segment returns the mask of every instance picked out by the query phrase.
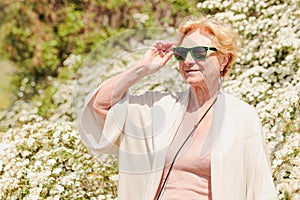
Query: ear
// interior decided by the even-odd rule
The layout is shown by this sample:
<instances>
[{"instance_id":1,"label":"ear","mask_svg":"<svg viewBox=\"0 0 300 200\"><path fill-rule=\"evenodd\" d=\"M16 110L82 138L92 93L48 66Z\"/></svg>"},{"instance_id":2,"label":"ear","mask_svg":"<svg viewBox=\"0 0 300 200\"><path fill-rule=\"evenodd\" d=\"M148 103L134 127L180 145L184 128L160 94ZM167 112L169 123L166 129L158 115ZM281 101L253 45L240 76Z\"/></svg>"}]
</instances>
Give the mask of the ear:
<instances>
[{"instance_id":1,"label":"ear","mask_svg":"<svg viewBox=\"0 0 300 200\"><path fill-rule=\"evenodd\" d=\"M220 64L220 68L221 66L220 71L221 73L227 65L229 61L230 57L230 54L224 54L222 57Z\"/></svg>"}]
</instances>

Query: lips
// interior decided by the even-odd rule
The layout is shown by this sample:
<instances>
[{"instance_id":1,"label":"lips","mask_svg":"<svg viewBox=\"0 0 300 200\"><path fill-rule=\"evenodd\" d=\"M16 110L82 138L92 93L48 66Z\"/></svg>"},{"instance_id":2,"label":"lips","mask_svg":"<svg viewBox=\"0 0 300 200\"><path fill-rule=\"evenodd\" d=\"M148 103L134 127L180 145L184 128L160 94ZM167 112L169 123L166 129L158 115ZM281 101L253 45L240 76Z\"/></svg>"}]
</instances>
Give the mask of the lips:
<instances>
[{"instance_id":1,"label":"lips","mask_svg":"<svg viewBox=\"0 0 300 200\"><path fill-rule=\"evenodd\" d=\"M192 69L190 70L185 70L186 73L193 72L197 72L202 70L198 69Z\"/></svg>"}]
</instances>

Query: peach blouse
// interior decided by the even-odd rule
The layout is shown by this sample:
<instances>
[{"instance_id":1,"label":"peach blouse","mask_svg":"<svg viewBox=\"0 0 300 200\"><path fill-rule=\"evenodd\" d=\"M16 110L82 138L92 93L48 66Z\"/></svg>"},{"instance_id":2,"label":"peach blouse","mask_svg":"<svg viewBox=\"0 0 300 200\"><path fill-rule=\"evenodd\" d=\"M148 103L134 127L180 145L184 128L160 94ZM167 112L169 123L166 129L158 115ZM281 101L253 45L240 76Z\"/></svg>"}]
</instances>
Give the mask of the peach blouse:
<instances>
[{"instance_id":1,"label":"peach blouse","mask_svg":"<svg viewBox=\"0 0 300 200\"><path fill-rule=\"evenodd\" d=\"M207 118L204 119L180 152L174 164L160 199L163 200L169 200L178 199L178 197L183 197L190 200L212 200L211 187L210 158L210 154L208 151L205 155L201 155L202 147L208 133L208 128L207 124L210 123L210 113L209 111ZM181 125L175 138L170 147L166 160L166 165L164 169L162 182L165 179L168 172L173 159L178 149L188 134L191 126L187 127L184 127ZM185 116L183 121L191 121L186 116Z\"/></svg>"}]
</instances>

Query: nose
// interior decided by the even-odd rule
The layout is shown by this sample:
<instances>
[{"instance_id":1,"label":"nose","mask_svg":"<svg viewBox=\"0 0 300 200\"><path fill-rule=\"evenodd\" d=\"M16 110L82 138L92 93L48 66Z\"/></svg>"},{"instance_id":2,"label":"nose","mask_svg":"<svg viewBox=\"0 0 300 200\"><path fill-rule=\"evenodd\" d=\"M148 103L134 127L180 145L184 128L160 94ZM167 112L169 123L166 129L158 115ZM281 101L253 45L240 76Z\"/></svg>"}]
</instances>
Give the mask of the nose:
<instances>
[{"instance_id":1,"label":"nose","mask_svg":"<svg viewBox=\"0 0 300 200\"><path fill-rule=\"evenodd\" d=\"M184 59L184 64L188 66L193 66L195 64L195 60L192 56L190 52L189 51L185 60Z\"/></svg>"}]
</instances>

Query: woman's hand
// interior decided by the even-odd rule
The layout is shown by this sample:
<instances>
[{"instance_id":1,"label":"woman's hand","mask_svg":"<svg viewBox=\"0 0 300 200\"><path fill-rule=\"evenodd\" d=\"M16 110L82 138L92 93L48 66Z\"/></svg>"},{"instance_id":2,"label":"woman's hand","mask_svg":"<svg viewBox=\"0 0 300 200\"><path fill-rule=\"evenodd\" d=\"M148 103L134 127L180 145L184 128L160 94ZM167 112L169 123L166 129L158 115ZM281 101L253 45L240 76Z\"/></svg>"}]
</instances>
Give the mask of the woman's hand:
<instances>
[{"instance_id":1,"label":"woman's hand","mask_svg":"<svg viewBox=\"0 0 300 200\"><path fill-rule=\"evenodd\" d=\"M173 53L172 49L176 46L175 45L174 43L164 42L157 42L148 50L147 50L139 64L143 66L147 69L148 73L151 74L156 72L166 64L173 54Z\"/></svg>"},{"instance_id":2,"label":"woman's hand","mask_svg":"<svg viewBox=\"0 0 300 200\"><path fill-rule=\"evenodd\" d=\"M132 67L125 71L107 80L102 86L97 93L91 105L92 107L101 117L106 118L107 112L112 106L114 104L119 101L128 89L134 84L140 80L144 77L152 73L154 73L164 66L173 54L172 50L175 44L169 43L156 42L149 50L147 50L143 57L136 66Z\"/></svg>"}]
</instances>

